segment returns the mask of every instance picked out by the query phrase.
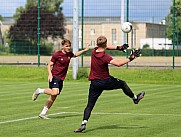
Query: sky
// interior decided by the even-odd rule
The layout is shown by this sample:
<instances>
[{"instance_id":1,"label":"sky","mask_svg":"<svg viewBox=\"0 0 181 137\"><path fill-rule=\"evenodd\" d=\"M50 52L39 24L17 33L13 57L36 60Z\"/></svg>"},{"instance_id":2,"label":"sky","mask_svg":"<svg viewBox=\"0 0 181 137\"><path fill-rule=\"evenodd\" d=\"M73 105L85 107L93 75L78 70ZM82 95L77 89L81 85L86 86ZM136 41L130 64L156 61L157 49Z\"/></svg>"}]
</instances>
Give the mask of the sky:
<instances>
[{"instance_id":1,"label":"sky","mask_svg":"<svg viewBox=\"0 0 181 137\"><path fill-rule=\"evenodd\" d=\"M150 21L154 19L155 21L164 19L165 17L169 12L169 8L172 3L172 0L129 0L129 20L135 20ZM84 0L84 15L87 16L120 16L121 14L121 0ZM26 0L0 0L0 14L4 17L12 17L18 7L23 6L26 4ZM73 14L73 0L64 0L64 1L61 6L63 7L63 12L65 16L72 16ZM79 14L81 17L81 8L82 0L78 0L79 2ZM125 0L125 4L126 4L126 0Z\"/></svg>"}]
</instances>

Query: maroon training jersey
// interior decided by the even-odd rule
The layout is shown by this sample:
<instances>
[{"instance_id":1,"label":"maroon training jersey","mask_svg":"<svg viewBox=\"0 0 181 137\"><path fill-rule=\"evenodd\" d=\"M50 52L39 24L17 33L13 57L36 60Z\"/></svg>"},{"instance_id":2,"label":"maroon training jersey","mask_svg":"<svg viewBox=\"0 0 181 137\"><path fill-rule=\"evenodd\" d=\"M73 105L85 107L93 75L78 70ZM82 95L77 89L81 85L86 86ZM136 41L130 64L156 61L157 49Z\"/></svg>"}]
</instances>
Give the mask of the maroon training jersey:
<instances>
[{"instance_id":1,"label":"maroon training jersey","mask_svg":"<svg viewBox=\"0 0 181 137\"><path fill-rule=\"evenodd\" d=\"M109 70L108 65L113 58L109 55L104 52L97 52L95 51L99 48L97 47L93 49L91 57L91 68L90 73L88 79L90 80L101 79L99 80L105 79L110 77L109 72Z\"/></svg>"},{"instance_id":2,"label":"maroon training jersey","mask_svg":"<svg viewBox=\"0 0 181 137\"><path fill-rule=\"evenodd\" d=\"M62 80L64 80L66 76L68 68L70 61L70 59L75 55L71 52L70 52L66 54L65 55L62 51L58 51L54 53L51 59L51 60L54 64L53 65L52 71L51 71L53 76L54 76Z\"/></svg>"}]
</instances>

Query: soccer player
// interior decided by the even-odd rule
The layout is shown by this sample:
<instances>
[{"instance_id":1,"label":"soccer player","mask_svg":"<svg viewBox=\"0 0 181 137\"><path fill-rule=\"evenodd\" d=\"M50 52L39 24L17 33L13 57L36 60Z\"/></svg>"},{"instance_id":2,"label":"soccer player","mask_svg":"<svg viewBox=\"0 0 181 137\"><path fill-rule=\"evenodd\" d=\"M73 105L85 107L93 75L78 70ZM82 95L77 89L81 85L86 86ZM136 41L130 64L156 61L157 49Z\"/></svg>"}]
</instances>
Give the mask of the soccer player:
<instances>
[{"instance_id":1,"label":"soccer player","mask_svg":"<svg viewBox=\"0 0 181 137\"><path fill-rule=\"evenodd\" d=\"M36 100L40 94L45 94L50 95L42 111L39 115L39 118L45 119L49 119L48 118L46 115L47 111L50 109L57 97L57 95L59 95L63 87L63 82L66 76L70 60L72 57L76 57L89 50L89 45L87 45L85 49L77 52L76 53L72 53L71 48L71 43L69 40L65 39L61 42L62 46L62 49L58 51L53 54L49 63L48 64L47 68L48 72L48 76L49 88L45 89L37 88L35 92L33 93L32 100Z\"/></svg>"},{"instance_id":2,"label":"soccer player","mask_svg":"<svg viewBox=\"0 0 181 137\"><path fill-rule=\"evenodd\" d=\"M108 54L105 53L106 48L111 50L116 49L124 51L125 50L129 47L126 43L122 46L108 46L107 43L107 39L105 36L101 36L97 38L97 47L94 48L91 55L91 68L90 73L88 79L92 82L90 83L88 101L86 108L84 110L83 120L81 126L73 132L81 132L85 130L86 129L86 125L97 100L103 91L105 90L122 89L125 94L132 99L135 104L138 104L140 100L144 97L145 93L144 91L141 92L137 95L134 94L126 83L125 81L115 78L109 74L109 71L108 64L111 64L119 67L127 63L132 61L137 57L139 57L141 53L140 50L132 50L129 58L122 60L117 60L112 57Z\"/></svg>"}]
</instances>

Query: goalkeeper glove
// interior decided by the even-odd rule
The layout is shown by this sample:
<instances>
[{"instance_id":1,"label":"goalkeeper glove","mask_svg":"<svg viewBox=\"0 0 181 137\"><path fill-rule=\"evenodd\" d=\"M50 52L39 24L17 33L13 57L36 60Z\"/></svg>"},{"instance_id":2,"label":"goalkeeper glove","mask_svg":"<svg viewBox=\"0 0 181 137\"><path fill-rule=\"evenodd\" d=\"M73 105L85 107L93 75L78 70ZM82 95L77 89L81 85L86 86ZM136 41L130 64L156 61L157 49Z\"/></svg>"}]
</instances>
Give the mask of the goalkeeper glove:
<instances>
[{"instance_id":1,"label":"goalkeeper glove","mask_svg":"<svg viewBox=\"0 0 181 137\"><path fill-rule=\"evenodd\" d=\"M130 46L126 43L121 46L117 46L117 48L116 49L121 51L126 52L125 50Z\"/></svg>"},{"instance_id":2,"label":"goalkeeper glove","mask_svg":"<svg viewBox=\"0 0 181 137\"><path fill-rule=\"evenodd\" d=\"M140 49L136 50L137 49L133 49L132 51L131 49L129 60L131 61L137 57L141 56L141 52Z\"/></svg>"}]
</instances>

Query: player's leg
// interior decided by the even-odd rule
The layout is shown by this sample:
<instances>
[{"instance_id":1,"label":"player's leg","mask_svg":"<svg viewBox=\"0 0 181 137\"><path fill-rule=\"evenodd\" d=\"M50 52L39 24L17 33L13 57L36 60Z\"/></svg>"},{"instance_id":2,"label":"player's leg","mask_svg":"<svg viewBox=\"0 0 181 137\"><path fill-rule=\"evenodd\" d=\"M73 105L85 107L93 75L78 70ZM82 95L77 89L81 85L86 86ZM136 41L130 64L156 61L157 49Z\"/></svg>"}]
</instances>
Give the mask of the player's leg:
<instances>
[{"instance_id":1,"label":"player's leg","mask_svg":"<svg viewBox=\"0 0 181 137\"><path fill-rule=\"evenodd\" d=\"M144 97L145 93L144 91L141 92L137 95L134 94L125 81L112 77L111 80L113 84L112 87L113 85L114 89L118 89L121 88L126 95L133 99L133 102L136 104L138 104L140 100Z\"/></svg>"},{"instance_id":2,"label":"player's leg","mask_svg":"<svg viewBox=\"0 0 181 137\"><path fill-rule=\"evenodd\" d=\"M54 96L59 94L59 89L57 88L53 88L51 89L46 89L44 90L44 94L50 95Z\"/></svg>"},{"instance_id":3,"label":"player's leg","mask_svg":"<svg viewBox=\"0 0 181 137\"><path fill-rule=\"evenodd\" d=\"M144 98L145 92L143 91L141 92L137 95L134 94L125 81L119 80L120 82L121 88L126 95L133 99L133 102L136 104L138 104L140 100Z\"/></svg>"},{"instance_id":4,"label":"player's leg","mask_svg":"<svg viewBox=\"0 0 181 137\"><path fill-rule=\"evenodd\" d=\"M63 80L58 79L58 78L55 77L51 80L54 82L49 82L49 88L52 90L46 89L43 91L47 93L53 92L53 94L50 94L50 95L42 111L39 116L41 118L48 119L46 116L46 114L53 104L57 97L57 95L59 95L63 87ZM55 93L57 94L54 94Z\"/></svg>"},{"instance_id":5,"label":"player's leg","mask_svg":"<svg viewBox=\"0 0 181 137\"><path fill-rule=\"evenodd\" d=\"M80 128L79 128L73 131L76 132L81 132L85 130L86 129L86 125L90 116L93 109L97 100L98 99L94 99L88 98L88 102L86 108L84 109L84 113L83 120L81 124Z\"/></svg>"},{"instance_id":6,"label":"player's leg","mask_svg":"<svg viewBox=\"0 0 181 137\"><path fill-rule=\"evenodd\" d=\"M46 103L46 107L49 109L50 109L57 97L57 95L50 95L50 96Z\"/></svg>"},{"instance_id":7,"label":"player's leg","mask_svg":"<svg viewBox=\"0 0 181 137\"><path fill-rule=\"evenodd\" d=\"M46 102L46 103L42 111L39 115L40 118L44 119L48 119L46 115L46 114L53 104L57 97L57 95L50 95L47 101Z\"/></svg>"},{"instance_id":8,"label":"player's leg","mask_svg":"<svg viewBox=\"0 0 181 137\"><path fill-rule=\"evenodd\" d=\"M37 88L35 92L33 93L32 100L35 101L38 97L40 94L54 95L58 95L59 93L59 89L57 88L54 90L49 88L45 89Z\"/></svg>"},{"instance_id":9,"label":"player's leg","mask_svg":"<svg viewBox=\"0 0 181 137\"><path fill-rule=\"evenodd\" d=\"M81 124L80 128L77 129L73 132L81 132L85 130L86 129L86 125L93 109L99 96L100 96L103 90L102 90L98 88L97 89L97 84L99 84L99 82L95 83L97 82L94 81L92 82L91 83L89 90L88 102L86 108L84 109L84 113L83 120Z\"/></svg>"},{"instance_id":10,"label":"player's leg","mask_svg":"<svg viewBox=\"0 0 181 137\"><path fill-rule=\"evenodd\" d=\"M98 98L88 98L88 102L86 107L84 111L83 121L86 120L84 121L88 121L88 120L90 117L92 111Z\"/></svg>"},{"instance_id":11,"label":"player's leg","mask_svg":"<svg viewBox=\"0 0 181 137\"><path fill-rule=\"evenodd\" d=\"M40 94L55 95L61 94L60 93L60 92L63 87L63 80L61 80L55 77L54 76L51 82L49 82L49 88L46 89L38 88L36 90L33 94L32 99L34 101L37 99Z\"/></svg>"}]
</instances>

